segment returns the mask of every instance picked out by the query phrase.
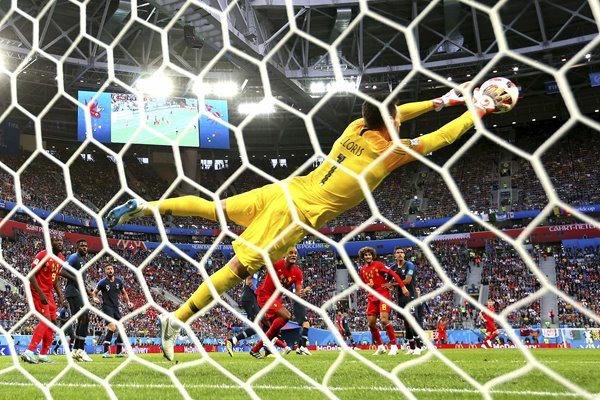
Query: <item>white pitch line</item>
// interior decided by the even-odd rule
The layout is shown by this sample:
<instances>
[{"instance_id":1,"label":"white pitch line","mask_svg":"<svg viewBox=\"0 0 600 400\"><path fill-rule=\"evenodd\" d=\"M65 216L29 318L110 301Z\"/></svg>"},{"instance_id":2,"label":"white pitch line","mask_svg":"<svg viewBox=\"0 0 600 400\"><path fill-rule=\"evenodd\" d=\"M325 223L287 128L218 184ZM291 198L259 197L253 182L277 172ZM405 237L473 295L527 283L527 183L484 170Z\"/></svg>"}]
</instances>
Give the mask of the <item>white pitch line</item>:
<instances>
[{"instance_id":1,"label":"white pitch line","mask_svg":"<svg viewBox=\"0 0 600 400\"><path fill-rule=\"evenodd\" d=\"M536 396L547 397L578 397L578 394L567 392L549 392L527 391L512 391L492 390L491 394L518 395ZM419 388L409 387L408 389L412 392L446 393L480 394L480 391L472 389L448 388ZM399 388L387 387L355 387L328 387L333 391L367 391L390 392L401 392ZM241 386L221 384L219 385L203 384L188 384L182 383L187 390L192 389L213 389L244 390ZM162 389L175 388L173 385L159 384L111 384L112 388ZM260 385L252 385L253 390L319 390L311 386L282 386ZM65 383L58 383L52 386L55 387L82 388L101 387L101 385L84 383L79 384ZM33 387L34 385L30 383L0 382L0 386L10 386Z\"/></svg>"}]
</instances>

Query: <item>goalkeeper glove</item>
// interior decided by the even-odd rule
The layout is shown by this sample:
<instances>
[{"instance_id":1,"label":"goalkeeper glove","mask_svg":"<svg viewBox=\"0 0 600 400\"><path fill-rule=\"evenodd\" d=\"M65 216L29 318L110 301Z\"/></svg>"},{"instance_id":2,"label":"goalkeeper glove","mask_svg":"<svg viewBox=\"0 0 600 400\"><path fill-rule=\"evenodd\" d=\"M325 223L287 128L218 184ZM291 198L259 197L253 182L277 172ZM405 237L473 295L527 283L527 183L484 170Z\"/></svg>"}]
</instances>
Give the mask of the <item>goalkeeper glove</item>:
<instances>
[{"instance_id":1,"label":"goalkeeper glove","mask_svg":"<svg viewBox=\"0 0 600 400\"><path fill-rule=\"evenodd\" d=\"M498 92L488 91L482 92L480 88L476 88L473 93L474 103L475 108L482 111L481 116L489 113L493 113L502 110L503 105L505 101L510 100L510 96L507 92L496 93Z\"/></svg>"},{"instance_id":2,"label":"goalkeeper glove","mask_svg":"<svg viewBox=\"0 0 600 400\"><path fill-rule=\"evenodd\" d=\"M471 82L469 81L461 84L456 88L454 88L447 93L441 97L432 100L435 107L435 111L439 111L444 108L459 105L463 105L465 102L465 98L460 90L464 90Z\"/></svg>"}]
</instances>

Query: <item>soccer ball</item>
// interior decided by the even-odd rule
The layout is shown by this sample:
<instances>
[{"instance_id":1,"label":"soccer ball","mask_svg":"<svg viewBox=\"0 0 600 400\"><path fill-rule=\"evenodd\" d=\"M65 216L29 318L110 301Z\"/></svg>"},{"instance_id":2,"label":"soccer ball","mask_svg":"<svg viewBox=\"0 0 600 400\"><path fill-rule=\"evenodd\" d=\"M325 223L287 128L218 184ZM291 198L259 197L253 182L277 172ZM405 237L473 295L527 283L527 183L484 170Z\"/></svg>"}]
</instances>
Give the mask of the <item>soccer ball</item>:
<instances>
[{"instance_id":1,"label":"soccer ball","mask_svg":"<svg viewBox=\"0 0 600 400\"><path fill-rule=\"evenodd\" d=\"M496 103L496 110L493 114L498 114L507 112L513 109L518 102L519 90L517 86L510 80L502 77L496 77L488 80L483 83L480 88L480 93L494 99L504 94L502 102Z\"/></svg>"}]
</instances>

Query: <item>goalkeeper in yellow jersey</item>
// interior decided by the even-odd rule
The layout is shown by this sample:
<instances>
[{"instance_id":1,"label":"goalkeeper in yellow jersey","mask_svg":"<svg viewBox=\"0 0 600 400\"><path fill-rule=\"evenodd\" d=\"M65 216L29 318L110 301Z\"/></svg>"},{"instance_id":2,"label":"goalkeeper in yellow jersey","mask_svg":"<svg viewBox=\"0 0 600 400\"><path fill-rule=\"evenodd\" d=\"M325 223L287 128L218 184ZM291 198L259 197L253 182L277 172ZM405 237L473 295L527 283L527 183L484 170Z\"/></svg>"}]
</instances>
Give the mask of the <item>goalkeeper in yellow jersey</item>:
<instances>
[{"instance_id":1,"label":"goalkeeper in yellow jersey","mask_svg":"<svg viewBox=\"0 0 600 400\"><path fill-rule=\"evenodd\" d=\"M162 215L197 216L217 222L217 207L221 206L227 219L247 228L233 244L235 256L222 268L211 275L210 280L202 283L191 297L176 312L159 317L163 354L170 361L174 356L174 342L181 325L213 300L209 284L221 295L266 265L282 258L286 251L304 237L308 232L297 221L316 229L364 200L365 195L356 176L371 167L363 177L371 192L395 169L415 159L404 148L409 148L420 154L427 154L454 142L473 126L475 116L469 111L435 131L415 139L402 139L403 147L393 143L380 109L369 101L362 104L362 117L351 123L333 145L328 157L321 165L307 175L294 177L221 200L220 204L194 196L187 196L146 203L133 199L111 210L106 217L107 228L111 228L135 217L152 215L153 208ZM401 123L433 110L439 110L448 106L464 104L462 93L453 90L437 99L398 106L391 104L387 105L391 126L398 131ZM481 93L476 89L474 96L474 109L479 118L498 110L504 100L505 94ZM264 259L261 248L270 260Z\"/></svg>"}]
</instances>

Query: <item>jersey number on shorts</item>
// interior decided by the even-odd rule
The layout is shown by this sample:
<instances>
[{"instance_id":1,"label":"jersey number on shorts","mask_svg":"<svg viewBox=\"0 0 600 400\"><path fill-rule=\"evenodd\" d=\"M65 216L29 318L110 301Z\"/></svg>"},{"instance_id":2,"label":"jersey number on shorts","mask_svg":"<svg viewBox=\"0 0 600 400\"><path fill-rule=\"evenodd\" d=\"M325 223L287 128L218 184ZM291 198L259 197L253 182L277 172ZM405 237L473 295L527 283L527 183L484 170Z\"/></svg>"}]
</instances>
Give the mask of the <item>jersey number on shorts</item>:
<instances>
[{"instance_id":1,"label":"jersey number on shorts","mask_svg":"<svg viewBox=\"0 0 600 400\"><path fill-rule=\"evenodd\" d=\"M324 185L331 176L336 170L337 168L337 164L340 164L345 160L346 156L342 155L344 154L339 154L336 161L338 163L335 165L333 165L327 173L320 183L320 185Z\"/></svg>"}]
</instances>

